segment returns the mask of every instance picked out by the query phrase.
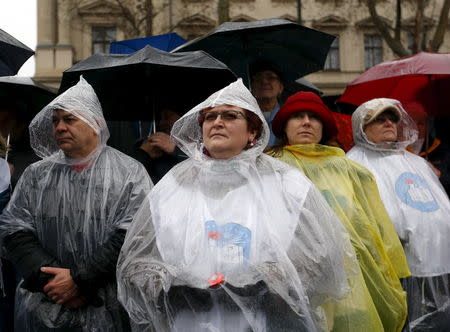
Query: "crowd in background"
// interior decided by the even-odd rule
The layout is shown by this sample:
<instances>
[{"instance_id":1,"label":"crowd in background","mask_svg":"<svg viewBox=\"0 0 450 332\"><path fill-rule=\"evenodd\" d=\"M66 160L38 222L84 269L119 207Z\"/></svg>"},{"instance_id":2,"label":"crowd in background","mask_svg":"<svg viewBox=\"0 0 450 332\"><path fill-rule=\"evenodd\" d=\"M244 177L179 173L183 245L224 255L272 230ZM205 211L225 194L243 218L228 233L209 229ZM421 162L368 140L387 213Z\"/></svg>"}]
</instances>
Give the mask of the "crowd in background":
<instances>
[{"instance_id":1,"label":"crowd in background","mask_svg":"<svg viewBox=\"0 0 450 332\"><path fill-rule=\"evenodd\" d=\"M12 104L0 110L0 133L15 132L9 145L0 135L0 235L1 242L4 297L0 301L0 330L33 331L431 331L450 330L450 202L448 198L450 154L447 143L431 135L425 108L419 103L404 104L389 98L374 99L359 106L352 115L353 148L345 152L336 139L339 130L332 112L316 93L299 91L283 102L279 100L285 85L276 64L260 61L252 65L250 90L239 80L218 91L187 112L168 106L158 112L160 119L157 131L129 144L129 156L107 145L110 133L95 91L82 77L76 85L62 93L31 120L23 122Z\"/></svg>"}]
</instances>

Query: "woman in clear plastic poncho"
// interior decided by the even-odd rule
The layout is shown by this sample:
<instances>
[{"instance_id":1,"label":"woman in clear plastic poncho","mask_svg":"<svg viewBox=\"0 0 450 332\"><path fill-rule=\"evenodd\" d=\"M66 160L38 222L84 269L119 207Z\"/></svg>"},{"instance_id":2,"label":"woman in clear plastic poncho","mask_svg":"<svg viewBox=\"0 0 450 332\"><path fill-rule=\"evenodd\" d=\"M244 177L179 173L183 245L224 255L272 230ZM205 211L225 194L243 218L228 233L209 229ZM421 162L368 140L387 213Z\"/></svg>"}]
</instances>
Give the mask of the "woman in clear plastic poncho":
<instances>
[{"instance_id":1,"label":"woman in clear plastic poncho","mask_svg":"<svg viewBox=\"0 0 450 332\"><path fill-rule=\"evenodd\" d=\"M262 153L269 137L269 131L256 101L240 79L216 93L194 108L175 123L171 135L176 143L190 158L174 167L152 190L134 220L125 240L118 263L119 298L135 324L140 326L135 330L178 331L317 331L323 327L324 317L318 306L328 300L342 297L347 290L346 271L354 268L355 261L346 233L315 187L297 170Z\"/></svg>"},{"instance_id":2,"label":"woman in clear plastic poncho","mask_svg":"<svg viewBox=\"0 0 450 332\"><path fill-rule=\"evenodd\" d=\"M382 199L404 247L412 277L404 280L403 284L408 296L408 319L410 328L414 331L447 331L450 325L450 286L449 282L450 264L450 202L438 178L424 159L407 151L406 147L417 139L417 131L415 123L396 100L382 98L369 101L358 107L352 117L353 134L356 146L349 151L347 156L367 167L375 175Z\"/></svg>"},{"instance_id":3,"label":"woman in clear plastic poncho","mask_svg":"<svg viewBox=\"0 0 450 332\"><path fill-rule=\"evenodd\" d=\"M116 150L105 145L109 135L99 101L91 86L82 77L78 84L63 93L37 114L30 125L31 145L42 160L29 166L20 178L10 202L0 218L0 228L2 240L7 256L15 265L23 278L17 289L16 298L15 329L19 331L125 331L130 329L128 317L118 301L115 277L115 266L125 232L135 213L150 190L152 185L143 166ZM54 296L56 284L48 290L55 268L70 269L70 275L75 282L78 295L68 302L61 302L63 298ZM43 271L41 267L52 267L53 272ZM83 150L89 146L90 152Z\"/></svg>"},{"instance_id":4,"label":"woman in clear plastic poncho","mask_svg":"<svg viewBox=\"0 0 450 332\"><path fill-rule=\"evenodd\" d=\"M336 136L337 128L331 112L319 97L311 92L300 92L289 97L274 119L273 124L273 131L281 141L279 145L270 150L269 154L299 169L317 186L347 230L358 258L360 270L352 279L352 292L334 306L334 319L330 323L334 331L401 331L406 318L406 295L401 286L399 278L410 275L403 250L394 228L382 203L374 177L368 170L345 157L345 153L341 149L324 144Z\"/></svg>"}]
</instances>

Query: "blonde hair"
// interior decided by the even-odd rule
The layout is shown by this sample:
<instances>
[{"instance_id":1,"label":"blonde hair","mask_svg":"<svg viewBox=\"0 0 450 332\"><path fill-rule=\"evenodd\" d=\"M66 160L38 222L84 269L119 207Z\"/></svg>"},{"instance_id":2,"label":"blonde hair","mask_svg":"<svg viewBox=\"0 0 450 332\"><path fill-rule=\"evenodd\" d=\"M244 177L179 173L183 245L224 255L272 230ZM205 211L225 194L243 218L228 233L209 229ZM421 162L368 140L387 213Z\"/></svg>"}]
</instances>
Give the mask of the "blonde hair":
<instances>
[{"instance_id":1,"label":"blonde hair","mask_svg":"<svg viewBox=\"0 0 450 332\"><path fill-rule=\"evenodd\" d=\"M8 147L5 139L0 135L0 157L3 158L6 156L6 153L8 149Z\"/></svg>"}]
</instances>

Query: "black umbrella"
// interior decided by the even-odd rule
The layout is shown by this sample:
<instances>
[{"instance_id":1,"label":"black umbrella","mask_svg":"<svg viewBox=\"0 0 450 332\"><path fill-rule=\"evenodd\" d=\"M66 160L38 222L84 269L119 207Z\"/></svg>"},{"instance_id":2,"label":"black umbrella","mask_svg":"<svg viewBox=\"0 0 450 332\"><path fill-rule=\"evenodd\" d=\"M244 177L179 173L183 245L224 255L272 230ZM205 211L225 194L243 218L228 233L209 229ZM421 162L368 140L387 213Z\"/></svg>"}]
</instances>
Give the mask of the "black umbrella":
<instances>
[{"instance_id":1,"label":"black umbrella","mask_svg":"<svg viewBox=\"0 0 450 332\"><path fill-rule=\"evenodd\" d=\"M19 101L26 106L26 110L28 117L32 117L52 100L56 95L57 90L52 88L47 87L37 82L30 77L8 76L0 77L0 107L4 106L2 103L6 101L11 102L17 102Z\"/></svg>"},{"instance_id":2,"label":"black umbrella","mask_svg":"<svg viewBox=\"0 0 450 332\"><path fill-rule=\"evenodd\" d=\"M34 51L4 31L0 29L0 76L6 76L13 75L17 74L20 68L34 53Z\"/></svg>"},{"instance_id":3,"label":"black umbrella","mask_svg":"<svg viewBox=\"0 0 450 332\"><path fill-rule=\"evenodd\" d=\"M26 123L30 121L34 116L56 96L56 89L49 88L35 81L29 77L5 76L0 78L0 110L9 110L17 114L16 115L17 119ZM8 144L10 139L10 133L6 133Z\"/></svg>"},{"instance_id":4,"label":"black umbrella","mask_svg":"<svg viewBox=\"0 0 450 332\"><path fill-rule=\"evenodd\" d=\"M284 89L282 94L280 98L283 102L290 96L300 91L306 91L313 92L320 96L324 93L316 86L307 80L303 78L300 78L293 82L288 82L284 85Z\"/></svg>"},{"instance_id":5,"label":"black umbrella","mask_svg":"<svg viewBox=\"0 0 450 332\"><path fill-rule=\"evenodd\" d=\"M96 54L78 63L63 73L60 93L78 82L80 74L92 85L96 92L102 105L106 120L154 120L154 111L159 109L163 106L176 108L186 111L205 99L211 94L236 80L236 76L224 64L202 51L173 54L147 46L132 54Z\"/></svg>"},{"instance_id":6,"label":"black umbrella","mask_svg":"<svg viewBox=\"0 0 450 332\"><path fill-rule=\"evenodd\" d=\"M322 69L330 47L336 37L292 22L284 19L268 19L250 22L225 22L205 35L178 47L171 52L202 50L207 52L224 63L248 84L249 80L249 65L253 62L261 59L272 62L277 66L285 81L294 81L298 78L308 74Z\"/></svg>"}]
</instances>

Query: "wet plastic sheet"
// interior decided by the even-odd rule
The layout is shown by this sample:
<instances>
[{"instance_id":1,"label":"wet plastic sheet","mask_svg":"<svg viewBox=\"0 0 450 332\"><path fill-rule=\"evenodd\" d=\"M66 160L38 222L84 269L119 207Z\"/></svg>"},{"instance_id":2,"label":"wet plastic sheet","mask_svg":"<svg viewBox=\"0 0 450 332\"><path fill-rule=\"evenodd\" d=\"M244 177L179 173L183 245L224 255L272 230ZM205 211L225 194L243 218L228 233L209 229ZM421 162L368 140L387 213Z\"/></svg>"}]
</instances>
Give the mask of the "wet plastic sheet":
<instances>
[{"instance_id":1,"label":"wet plastic sheet","mask_svg":"<svg viewBox=\"0 0 450 332\"><path fill-rule=\"evenodd\" d=\"M318 144L301 144L286 146L276 157L300 169L317 187L322 193L349 233L354 248L357 255L361 271L352 280L353 288L351 293L344 299L336 304L333 331L360 331L364 329L371 331L401 331L406 318L407 309L406 302L406 294L403 290L399 279L410 275L403 249L390 219L381 200L374 177L368 170L345 157L345 153L341 149Z\"/></svg>"},{"instance_id":2,"label":"wet plastic sheet","mask_svg":"<svg viewBox=\"0 0 450 332\"><path fill-rule=\"evenodd\" d=\"M147 330L166 331L283 331L316 331L326 328L325 311L319 306L332 299L339 299L348 292L347 273L356 269L355 257L346 233L320 193L299 171L262 153L269 137L268 128L254 98L240 80L214 94L176 122L171 134L177 144L190 158L174 167L154 188L137 214L127 235L118 264L119 299L127 310L137 331ZM257 114L264 124L263 132L256 145L227 160L215 160L204 154L198 117L202 109L224 104L235 105ZM208 279L217 272L224 277L225 282L214 288L209 287Z\"/></svg>"},{"instance_id":3,"label":"wet plastic sheet","mask_svg":"<svg viewBox=\"0 0 450 332\"><path fill-rule=\"evenodd\" d=\"M127 229L134 215L152 186L151 182L143 166L132 159L116 150L106 146L108 132L98 100L92 87L82 79L79 84L58 97L37 115L30 126L32 145L43 160L31 165L25 170L16 187L11 200L0 219L0 229L2 237L21 231L29 231L35 235L44 249L66 268L82 270L89 265L89 259L109 238L118 229ZM45 294L38 292L33 293L18 286L16 294L16 305L15 322L17 331L126 331L129 324L126 313L118 302L116 281L106 279L104 285L97 290L95 296L99 298L102 304L96 306L92 304L76 309L68 309L51 301ZM69 159L59 149L53 139L51 117L54 109L61 109L72 113L93 127L100 137L98 148L85 159Z\"/></svg>"},{"instance_id":4,"label":"wet plastic sheet","mask_svg":"<svg viewBox=\"0 0 450 332\"><path fill-rule=\"evenodd\" d=\"M424 159L407 151L405 147L417 140L417 130L413 121L397 101L388 99L376 99L361 105L355 112L352 119L353 129L356 146L349 151L347 156L367 167L375 175L382 199L403 244L412 276L408 292L409 316L412 326L426 315L444 309L450 297L448 282L448 275L450 271L450 209L450 201L437 177ZM363 119L368 111L385 104L394 104L401 112L402 118L398 124L398 141L375 144L369 141L363 131ZM418 291L425 288L435 290L431 292ZM440 284L444 287L436 287L432 284ZM450 324L450 314L448 318L447 324Z\"/></svg>"}]
</instances>

